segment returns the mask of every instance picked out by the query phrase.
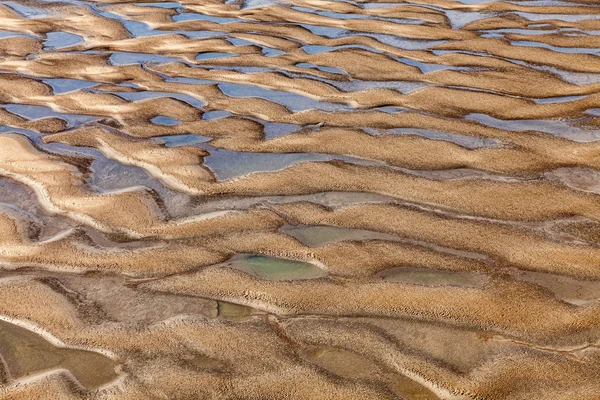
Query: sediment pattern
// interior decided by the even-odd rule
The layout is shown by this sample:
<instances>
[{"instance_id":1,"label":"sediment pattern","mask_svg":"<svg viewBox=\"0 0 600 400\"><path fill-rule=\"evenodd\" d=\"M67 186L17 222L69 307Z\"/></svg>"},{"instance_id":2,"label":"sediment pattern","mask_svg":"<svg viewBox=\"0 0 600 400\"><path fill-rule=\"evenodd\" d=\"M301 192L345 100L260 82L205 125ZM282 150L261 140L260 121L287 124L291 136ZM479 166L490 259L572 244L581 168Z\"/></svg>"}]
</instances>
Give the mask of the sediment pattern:
<instances>
[{"instance_id":1,"label":"sediment pattern","mask_svg":"<svg viewBox=\"0 0 600 400\"><path fill-rule=\"evenodd\" d=\"M387 0L383 1L273 0L192 0L135 2L128 0L16 0L0 2L0 399L404 399L408 400L599 399L600 383L600 8L594 0Z\"/></svg>"}]
</instances>

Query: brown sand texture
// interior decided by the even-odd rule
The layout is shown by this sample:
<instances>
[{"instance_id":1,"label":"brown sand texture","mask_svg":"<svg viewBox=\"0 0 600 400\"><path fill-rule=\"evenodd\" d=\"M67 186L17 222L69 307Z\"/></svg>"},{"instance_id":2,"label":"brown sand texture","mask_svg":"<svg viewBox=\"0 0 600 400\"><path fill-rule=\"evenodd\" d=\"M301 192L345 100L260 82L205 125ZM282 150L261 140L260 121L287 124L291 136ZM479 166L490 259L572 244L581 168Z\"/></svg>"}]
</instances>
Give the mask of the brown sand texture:
<instances>
[{"instance_id":1,"label":"brown sand texture","mask_svg":"<svg viewBox=\"0 0 600 400\"><path fill-rule=\"evenodd\" d=\"M0 2L0 400L297 400L599 400L600 394L600 4L594 0L188 0L14 0Z\"/></svg>"}]
</instances>

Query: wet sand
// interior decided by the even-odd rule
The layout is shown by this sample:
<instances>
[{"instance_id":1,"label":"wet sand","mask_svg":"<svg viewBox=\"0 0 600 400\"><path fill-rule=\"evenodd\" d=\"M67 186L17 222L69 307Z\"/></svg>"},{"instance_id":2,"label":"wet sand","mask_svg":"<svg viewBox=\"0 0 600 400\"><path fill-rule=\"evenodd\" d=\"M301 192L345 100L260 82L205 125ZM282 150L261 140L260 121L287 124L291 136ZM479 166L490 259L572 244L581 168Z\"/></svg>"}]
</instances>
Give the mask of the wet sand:
<instances>
[{"instance_id":1,"label":"wet sand","mask_svg":"<svg viewBox=\"0 0 600 400\"><path fill-rule=\"evenodd\" d=\"M150 1L24 0L0 2L0 399L217 399L596 400L600 391L600 61L600 7L592 0L537 1L431 0L385 1L270 0Z\"/></svg>"}]
</instances>

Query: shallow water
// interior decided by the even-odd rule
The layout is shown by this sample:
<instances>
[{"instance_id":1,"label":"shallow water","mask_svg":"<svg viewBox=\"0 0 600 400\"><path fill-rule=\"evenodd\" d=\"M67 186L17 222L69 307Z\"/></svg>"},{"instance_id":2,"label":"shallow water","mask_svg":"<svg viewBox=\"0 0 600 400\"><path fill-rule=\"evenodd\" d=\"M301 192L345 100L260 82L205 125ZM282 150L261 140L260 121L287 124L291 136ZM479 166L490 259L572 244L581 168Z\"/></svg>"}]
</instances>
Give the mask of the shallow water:
<instances>
[{"instance_id":1,"label":"shallow water","mask_svg":"<svg viewBox=\"0 0 600 400\"><path fill-rule=\"evenodd\" d=\"M220 301L218 304L218 312L217 316L224 319L233 320L238 320L249 319L254 313L252 308L232 303Z\"/></svg>"},{"instance_id":2,"label":"shallow water","mask_svg":"<svg viewBox=\"0 0 600 400\"><path fill-rule=\"evenodd\" d=\"M295 238L304 244L311 247L324 246L328 244L343 241L385 240L392 241L396 241L400 239L395 236L382 233L364 230L342 228L331 226L283 226L280 231Z\"/></svg>"},{"instance_id":3,"label":"shallow water","mask_svg":"<svg viewBox=\"0 0 600 400\"><path fill-rule=\"evenodd\" d=\"M222 181L258 172L272 172L282 170L302 162L324 162L334 160L342 160L347 162L360 164L361 163L368 164L370 162L351 157L313 153L286 153L282 154L274 153L252 153L232 151L214 147L208 144L203 144L201 140L191 138L179 143L186 144L196 144L207 149L210 154L204 159L204 165L212 171L218 179ZM171 141L171 147L174 143Z\"/></svg>"},{"instance_id":4,"label":"shallow water","mask_svg":"<svg viewBox=\"0 0 600 400\"><path fill-rule=\"evenodd\" d=\"M257 255L239 255L229 260L229 265L254 275L262 279L275 280L296 280L320 278L326 276L326 273L318 267L309 263Z\"/></svg>"},{"instance_id":5,"label":"shallow water","mask_svg":"<svg viewBox=\"0 0 600 400\"><path fill-rule=\"evenodd\" d=\"M378 366L372 361L363 357L358 354L348 350L336 348L316 348L310 350L308 354L311 361L341 377L357 379L367 379L382 372ZM414 381L406 377L398 377L391 386L392 390L398 395L408 400L438 400L439 398L431 391Z\"/></svg>"},{"instance_id":6,"label":"shallow water","mask_svg":"<svg viewBox=\"0 0 600 400\"><path fill-rule=\"evenodd\" d=\"M118 377L115 371L117 363L103 355L94 352L57 347L37 334L13 324L0 320L0 354L7 366L11 377L18 379L29 377L41 373L65 369L71 372L80 384L89 389L93 389L109 383Z\"/></svg>"}]
</instances>

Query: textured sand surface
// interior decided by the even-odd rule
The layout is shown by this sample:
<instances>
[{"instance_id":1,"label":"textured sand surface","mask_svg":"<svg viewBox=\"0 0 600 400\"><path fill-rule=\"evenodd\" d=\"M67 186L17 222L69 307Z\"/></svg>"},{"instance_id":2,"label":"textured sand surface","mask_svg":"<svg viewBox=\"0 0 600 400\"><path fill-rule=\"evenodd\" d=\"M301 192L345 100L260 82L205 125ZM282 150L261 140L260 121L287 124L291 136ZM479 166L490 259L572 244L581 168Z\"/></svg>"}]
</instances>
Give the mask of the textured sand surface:
<instances>
[{"instance_id":1,"label":"textured sand surface","mask_svg":"<svg viewBox=\"0 0 600 400\"><path fill-rule=\"evenodd\" d=\"M0 2L0 399L31 400L270 399L359 400L600 400L600 7L596 0L392 0L370 1L290 0L191 0L134 2L130 0L17 0Z\"/></svg>"}]
</instances>

